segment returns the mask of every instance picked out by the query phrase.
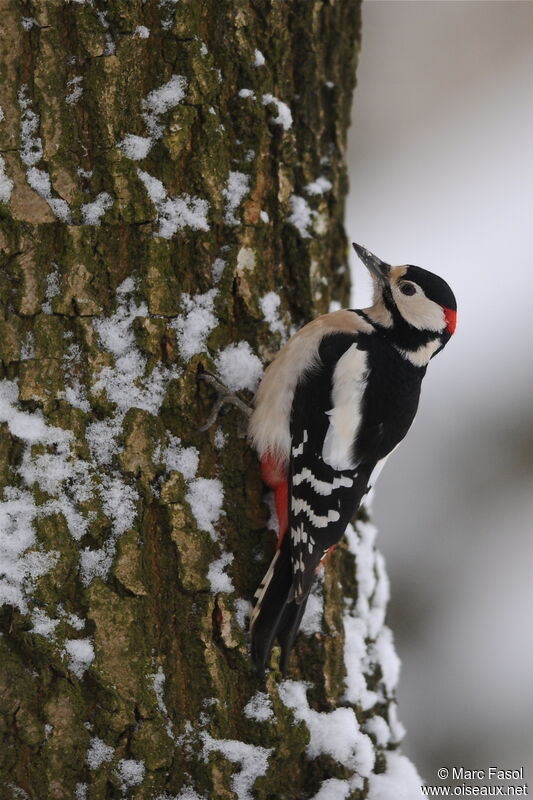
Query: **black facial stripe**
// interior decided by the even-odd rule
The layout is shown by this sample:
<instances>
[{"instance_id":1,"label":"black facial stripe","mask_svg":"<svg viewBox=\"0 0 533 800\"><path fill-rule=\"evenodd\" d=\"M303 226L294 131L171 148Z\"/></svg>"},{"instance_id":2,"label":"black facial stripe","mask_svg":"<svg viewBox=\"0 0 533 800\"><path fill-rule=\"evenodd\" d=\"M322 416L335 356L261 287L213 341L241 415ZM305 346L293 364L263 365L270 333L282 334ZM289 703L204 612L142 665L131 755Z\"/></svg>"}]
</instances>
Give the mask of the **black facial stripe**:
<instances>
[{"instance_id":1,"label":"black facial stripe","mask_svg":"<svg viewBox=\"0 0 533 800\"><path fill-rule=\"evenodd\" d=\"M447 283L437 275L417 266L410 265L406 267L406 272L402 279L405 280L410 280L417 284L421 287L428 298L442 306L456 311L457 306L455 296Z\"/></svg>"}]
</instances>

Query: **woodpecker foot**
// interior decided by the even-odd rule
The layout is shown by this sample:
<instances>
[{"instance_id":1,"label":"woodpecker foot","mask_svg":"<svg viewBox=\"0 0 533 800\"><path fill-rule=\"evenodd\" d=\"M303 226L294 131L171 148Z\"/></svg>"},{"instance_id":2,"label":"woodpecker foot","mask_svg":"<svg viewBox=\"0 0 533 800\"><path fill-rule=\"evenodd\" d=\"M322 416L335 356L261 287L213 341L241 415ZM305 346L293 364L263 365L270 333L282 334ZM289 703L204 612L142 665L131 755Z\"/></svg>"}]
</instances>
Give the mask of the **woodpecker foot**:
<instances>
[{"instance_id":1,"label":"woodpecker foot","mask_svg":"<svg viewBox=\"0 0 533 800\"><path fill-rule=\"evenodd\" d=\"M198 375L198 379L203 381L211 386L216 390L218 397L205 424L198 428L198 432L205 432L215 423L221 410L224 405L232 405L236 407L249 418L251 414L252 409L225 385L214 375L208 371L204 371Z\"/></svg>"}]
</instances>

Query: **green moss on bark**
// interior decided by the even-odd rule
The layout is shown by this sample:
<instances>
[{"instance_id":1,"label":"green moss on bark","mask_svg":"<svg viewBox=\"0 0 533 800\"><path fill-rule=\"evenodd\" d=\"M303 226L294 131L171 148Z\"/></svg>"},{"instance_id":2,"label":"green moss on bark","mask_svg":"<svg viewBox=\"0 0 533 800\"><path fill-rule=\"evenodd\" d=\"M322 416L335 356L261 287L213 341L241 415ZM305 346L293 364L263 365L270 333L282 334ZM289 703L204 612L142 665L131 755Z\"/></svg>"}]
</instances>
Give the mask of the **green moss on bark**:
<instances>
[{"instance_id":1,"label":"green moss on bark","mask_svg":"<svg viewBox=\"0 0 533 800\"><path fill-rule=\"evenodd\" d=\"M26 612L9 605L0 610L0 782L35 799L73 798L80 783L91 800L121 797L120 759L143 761L146 775L127 795L138 800L178 794L188 784L206 797L233 798L232 779L239 768L218 752L203 753L202 734L272 748L267 774L253 786L258 799L312 797L327 777L347 777L346 769L324 756L311 762L305 755L310 733L279 700L277 670L262 684L253 673L241 619L274 551L258 466L235 409L224 413L210 432L198 432L213 403L212 390L196 381L200 369L214 369L216 353L235 341L246 340L266 363L281 343L281 332L272 331L261 310L261 297L276 291L285 330L329 309L330 300L348 303L349 283L343 216L347 182L344 152L359 38L359 3L349 0L275 3L179 1L60 3L51 0L27 8L8 0L3 19L2 68L0 146L15 190L0 212L0 378L18 382L18 409L72 433L70 451L91 470L91 491L72 502L88 524L73 536L64 507L47 507L53 500L38 483L27 487L20 470L28 445L0 421L0 486L28 492L39 510L32 521L35 551L55 551L55 561L35 582ZM344 702L343 597L358 595L352 554L340 547L324 582L325 610L322 633L300 637L290 664L290 675L315 683L310 696L316 709L330 711ZM132 394L155 370L172 367L158 414L140 407L121 408L94 384L105 367L120 374L119 355L104 347L93 322L117 311L117 288L133 277L133 297L149 311L135 319L127 346L146 360L145 373L129 388ZM214 308L218 321L203 349L187 361L180 351L172 322L188 311L182 295L198 296L213 288L215 260L219 258ZM145 159L132 160L119 145L126 135L149 136L146 98L177 74L187 80L185 99L157 116L161 129ZM137 169L160 181L170 202L206 200L208 228L179 226L171 239L157 236L165 212L151 201ZM34 166L50 177L51 197L41 197L28 183L28 164L21 161L21 111L18 93L24 84L44 154ZM214 535L199 528L187 497L194 477L221 480L225 504ZM170 434L198 452L199 470L193 478L166 468L162 454ZM235 592L213 594L208 576L210 564L226 552L236 556L226 570ZM270 693L276 717L264 723L248 719L241 711L258 689ZM292 195L305 198L312 213L307 238L290 222ZM97 225L83 224L83 208L104 191L113 199ZM226 193L230 171L247 176L247 191L230 214ZM85 756L94 736L113 748L113 756L91 769ZM93 577L80 570L80 557L107 554L110 567ZM284 129L267 94L291 106L293 123ZM322 174L333 189L317 198L304 188ZM72 224L58 221L49 199L68 202ZM89 642L82 666L67 653L71 641ZM72 499L82 479L75 472L62 483L63 498ZM36 619L51 621L54 630L47 637L35 631ZM111 515L109 484L125 504ZM57 453L53 445L38 445L28 455ZM107 460L101 454L113 436L117 450ZM95 446L95 424L109 427ZM66 99L77 84L84 90L75 102ZM37 24L25 31L21 18L33 15ZM256 49L264 53L265 65L255 66ZM149 28L149 38L141 37L138 26ZM386 703L372 711L386 716ZM355 708L362 725L367 713Z\"/></svg>"}]
</instances>

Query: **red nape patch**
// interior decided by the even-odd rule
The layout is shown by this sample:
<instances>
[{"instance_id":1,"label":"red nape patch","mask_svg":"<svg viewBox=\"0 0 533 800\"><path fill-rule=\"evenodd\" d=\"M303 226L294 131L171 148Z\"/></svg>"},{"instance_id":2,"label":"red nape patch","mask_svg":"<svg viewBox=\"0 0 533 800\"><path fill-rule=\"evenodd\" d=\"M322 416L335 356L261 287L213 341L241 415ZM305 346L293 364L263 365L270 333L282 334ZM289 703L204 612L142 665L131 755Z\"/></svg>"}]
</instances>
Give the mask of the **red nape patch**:
<instances>
[{"instance_id":1,"label":"red nape patch","mask_svg":"<svg viewBox=\"0 0 533 800\"><path fill-rule=\"evenodd\" d=\"M278 548L280 547L284 536L288 528L288 485L287 468L285 463L280 461L269 454L268 454L261 459L261 471L263 480L270 488L274 489L276 510L278 518L279 529L278 536Z\"/></svg>"},{"instance_id":2,"label":"red nape patch","mask_svg":"<svg viewBox=\"0 0 533 800\"><path fill-rule=\"evenodd\" d=\"M457 311L443 307L444 314L447 325L447 329L452 336L456 330L456 325Z\"/></svg>"}]
</instances>

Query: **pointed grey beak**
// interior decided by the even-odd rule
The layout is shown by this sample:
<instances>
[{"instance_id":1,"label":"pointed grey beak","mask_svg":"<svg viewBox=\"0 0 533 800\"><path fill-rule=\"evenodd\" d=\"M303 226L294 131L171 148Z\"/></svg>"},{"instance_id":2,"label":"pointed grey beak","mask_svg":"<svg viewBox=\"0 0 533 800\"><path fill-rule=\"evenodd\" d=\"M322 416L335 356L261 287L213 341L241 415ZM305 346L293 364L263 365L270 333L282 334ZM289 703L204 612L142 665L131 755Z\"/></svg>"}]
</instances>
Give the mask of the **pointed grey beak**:
<instances>
[{"instance_id":1,"label":"pointed grey beak","mask_svg":"<svg viewBox=\"0 0 533 800\"><path fill-rule=\"evenodd\" d=\"M353 247L360 259L374 277L381 281L389 279L390 266L378 258L367 249L355 243L351 243Z\"/></svg>"}]
</instances>

